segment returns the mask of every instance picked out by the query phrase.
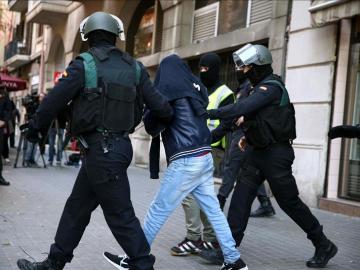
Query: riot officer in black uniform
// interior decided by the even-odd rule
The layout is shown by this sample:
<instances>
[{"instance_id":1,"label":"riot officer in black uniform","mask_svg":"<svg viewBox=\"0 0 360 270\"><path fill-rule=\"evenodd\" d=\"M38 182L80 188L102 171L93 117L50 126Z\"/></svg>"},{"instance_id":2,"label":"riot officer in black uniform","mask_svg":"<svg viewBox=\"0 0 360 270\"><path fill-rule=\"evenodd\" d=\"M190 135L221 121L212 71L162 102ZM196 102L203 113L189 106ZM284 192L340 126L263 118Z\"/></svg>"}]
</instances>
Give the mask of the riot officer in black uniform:
<instances>
[{"instance_id":1,"label":"riot officer in black uniform","mask_svg":"<svg viewBox=\"0 0 360 270\"><path fill-rule=\"evenodd\" d=\"M267 179L275 198L280 206L301 228L312 242L316 250L314 256L306 263L308 267L316 268L325 266L328 262L337 252L337 247L323 234L323 228L309 209L300 199L295 179L292 173L292 165L294 158L294 153L291 141L296 138L295 125L295 112L283 82L278 76L274 75L271 65L273 59L270 52L265 46L248 44L234 53L233 56L237 69L243 70L253 86L252 92L246 99L233 105L229 105L218 109L209 111L210 118L217 118L240 117L244 122L242 126L246 135L239 142L240 149L244 149L246 143L252 146L238 182L235 188L228 214L228 221L237 245L241 243L248 221L252 204L259 186ZM213 257L220 257L219 253L212 253Z\"/></svg>"},{"instance_id":2,"label":"riot officer in black uniform","mask_svg":"<svg viewBox=\"0 0 360 270\"><path fill-rule=\"evenodd\" d=\"M90 220L91 213L100 205L104 213L105 218L115 238L129 257L129 262L130 269L153 269L155 258L150 253L150 249L139 222L135 215L130 198L130 192L127 174L127 169L132 159L132 146L128 135L141 120L143 111L143 103L166 124L172 119L172 109L164 97L154 88L144 67L127 54L114 46L118 35L124 41L123 24L119 18L103 12L96 12L84 20L79 27L83 40L88 40L90 50L73 60L64 73L63 77L41 104L34 119L28 123L28 130L27 135L30 140L37 140L39 132L46 130L56 115L64 109L68 103L72 102L72 113L71 132L78 137L82 147L83 156L82 165L70 196L67 201L63 211L55 238L55 242L51 246L48 258L42 262L30 262L24 259L18 260L18 268L25 270L60 270L73 258L73 251L77 246Z\"/></svg>"}]
</instances>

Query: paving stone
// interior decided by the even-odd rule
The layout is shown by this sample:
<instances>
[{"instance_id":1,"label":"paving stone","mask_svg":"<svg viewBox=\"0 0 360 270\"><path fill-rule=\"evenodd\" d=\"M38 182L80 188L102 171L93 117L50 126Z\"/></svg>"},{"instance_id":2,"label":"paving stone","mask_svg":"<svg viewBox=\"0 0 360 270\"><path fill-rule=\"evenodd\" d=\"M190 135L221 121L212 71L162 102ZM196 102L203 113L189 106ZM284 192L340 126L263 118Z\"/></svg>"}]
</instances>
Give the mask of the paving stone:
<instances>
[{"instance_id":1,"label":"paving stone","mask_svg":"<svg viewBox=\"0 0 360 270\"><path fill-rule=\"evenodd\" d=\"M23 168L13 169L7 165L4 175L11 182L11 186L7 187L0 186L0 270L16 269L16 260L23 257L32 259L41 260L45 257L52 242L56 231L58 222L67 197L71 191L78 169L70 167L53 167L46 169L37 169ZM274 202L277 213L276 217L250 220L241 249L243 258L249 266L249 270L306 270L305 260L313 255L313 249L311 243L306 239L306 235L284 214ZM311 209L323 225L327 234L339 247L339 253L329 264L328 269L355 270L360 269L360 218L350 217L315 209ZM113 237L104 219L101 209L99 208L94 211L90 222L78 247L75 251L72 263L67 265L65 269L109 270L114 268L102 259L103 250L121 254L121 249ZM177 257L171 256L169 251L171 247L182 240L185 234L184 214L180 205L166 223L152 246L152 251L156 258L155 269L163 270L204 269L216 270L218 266L209 265L197 256L183 257ZM159 181L149 179L147 170L131 167L129 171L132 199L138 218L142 221L151 202L159 187ZM256 202L253 207L258 207Z\"/></svg>"}]
</instances>

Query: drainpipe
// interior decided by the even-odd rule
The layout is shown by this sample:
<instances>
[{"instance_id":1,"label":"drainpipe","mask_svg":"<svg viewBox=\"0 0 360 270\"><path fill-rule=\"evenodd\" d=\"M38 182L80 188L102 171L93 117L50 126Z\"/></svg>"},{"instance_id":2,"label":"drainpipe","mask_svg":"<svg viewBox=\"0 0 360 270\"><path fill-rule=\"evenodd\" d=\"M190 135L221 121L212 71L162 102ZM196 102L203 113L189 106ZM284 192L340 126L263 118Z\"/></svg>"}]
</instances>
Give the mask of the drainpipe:
<instances>
[{"instance_id":1,"label":"drainpipe","mask_svg":"<svg viewBox=\"0 0 360 270\"><path fill-rule=\"evenodd\" d=\"M288 3L286 19L286 23L284 37L284 45L282 57L282 65L281 76L284 82L285 82L286 72L286 65L288 46L289 37L290 27L290 20L291 16L292 6L293 1L289 1Z\"/></svg>"},{"instance_id":2,"label":"drainpipe","mask_svg":"<svg viewBox=\"0 0 360 270\"><path fill-rule=\"evenodd\" d=\"M45 45L45 27L43 31L43 36L41 53L40 57L39 80L40 78L39 87L39 94L41 93L45 93L44 89L45 81Z\"/></svg>"}]
</instances>

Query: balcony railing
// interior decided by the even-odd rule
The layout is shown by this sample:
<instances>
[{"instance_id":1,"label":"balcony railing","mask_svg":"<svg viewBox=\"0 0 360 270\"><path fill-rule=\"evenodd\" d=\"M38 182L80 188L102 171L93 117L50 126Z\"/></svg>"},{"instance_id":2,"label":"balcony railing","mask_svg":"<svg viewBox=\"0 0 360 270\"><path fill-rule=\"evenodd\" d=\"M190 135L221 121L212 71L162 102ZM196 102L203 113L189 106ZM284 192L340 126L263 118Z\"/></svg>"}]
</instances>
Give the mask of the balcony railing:
<instances>
[{"instance_id":1,"label":"balcony railing","mask_svg":"<svg viewBox=\"0 0 360 270\"><path fill-rule=\"evenodd\" d=\"M4 57L5 63L8 67L14 68L18 67L26 63L30 60L30 48L29 46L25 46L20 42L16 40L13 40L5 46L5 53Z\"/></svg>"},{"instance_id":2,"label":"balcony railing","mask_svg":"<svg viewBox=\"0 0 360 270\"><path fill-rule=\"evenodd\" d=\"M56 0L58 1L50 0L39 0L33 3L29 8L29 10L26 16L26 21L33 23L46 24L50 25L62 23L66 20L66 18L73 8L74 7L81 5L80 3L66 0Z\"/></svg>"}]
</instances>

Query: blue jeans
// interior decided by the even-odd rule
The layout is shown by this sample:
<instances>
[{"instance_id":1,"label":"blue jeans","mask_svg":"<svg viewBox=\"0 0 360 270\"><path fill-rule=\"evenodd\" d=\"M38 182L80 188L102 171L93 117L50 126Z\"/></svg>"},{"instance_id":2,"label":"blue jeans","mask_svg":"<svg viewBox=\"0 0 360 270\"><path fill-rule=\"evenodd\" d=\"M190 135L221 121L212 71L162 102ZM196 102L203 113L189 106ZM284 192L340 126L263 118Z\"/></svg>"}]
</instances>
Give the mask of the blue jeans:
<instances>
[{"instance_id":1,"label":"blue jeans","mask_svg":"<svg viewBox=\"0 0 360 270\"><path fill-rule=\"evenodd\" d=\"M192 194L207 217L213 227L224 255L224 261L231 264L240 258L240 252L236 249L234 240L231 233L229 226L225 217L221 210L216 196L214 191L213 172L213 161L210 153L206 155L198 157L187 157L175 160L171 162L165 173L158 192L148 211L144 221L144 232L148 242L151 245L160 229L170 215L189 193Z\"/></svg>"},{"instance_id":2,"label":"blue jeans","mask_svg":"<svg viewBox=\"0 0 360 270\"><path fill-rule=\"evenodd\" d=\"M63 144L62 146L63 141L64 129L61 129L51 128L49 134L49 162L53 162L54 157L55 153L55 150L56 134L58 138L57 143L56 159L59 163L62 159L62 150Z\"/></svg>"},{"instance_id":3,"label":"blue jeans","mask_svg":"<svg viewBox=\"0 0 360 270\"><path fill-rule=\"evenodd\" d=\"M25 161L28 162L33 162L34 164L35 160L36 152L36 147L37 145L26 140L26 148Z\"/></svg>"}]
</instances>

